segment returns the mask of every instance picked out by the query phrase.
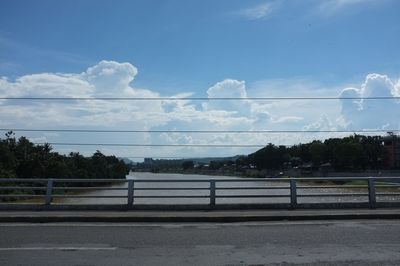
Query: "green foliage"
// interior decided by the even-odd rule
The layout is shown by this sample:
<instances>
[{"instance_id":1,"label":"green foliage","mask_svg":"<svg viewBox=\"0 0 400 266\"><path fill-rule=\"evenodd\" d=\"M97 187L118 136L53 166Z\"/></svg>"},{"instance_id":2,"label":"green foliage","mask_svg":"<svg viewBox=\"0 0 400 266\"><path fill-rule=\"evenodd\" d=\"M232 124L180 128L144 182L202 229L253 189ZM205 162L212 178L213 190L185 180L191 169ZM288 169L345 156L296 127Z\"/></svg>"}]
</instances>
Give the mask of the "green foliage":
<instances>
[{"instance_id":1,"label":"green foliage","mask_svg":"<svg viewBox=\"0 0 400 266\"><path fill-rule=\"evenodd\" d=\"M214 170L216 170L222 168L224 166L224 162L220 161L211 161L209 165L209 169Z\"/></svg>"},{"instance_id":2,"label":"green foliage","mask_svg":"<svg viewBox=\"0 0 400 266\"><path fill-rule=\"evenodd\" d=\"M278 169L283 167L283 165L288 158L287 149L285 146L276 146L271 143L270 142L267 146L258 151L254 153L249 155L250 162L251 162L259 169Z\"/></svg>"},{"instance_id":3,"label":"green foliage","mask_svg":"<svg viewBox=\"0 0 400 266\"><path fill-rule=\"evenodd\" d=\"M182 168L185 170L192 169L194 168L194 162L192 161L184 161L182 164Z\"/></svg>"},{"instance_id":4,"label":"green foliage","mask_svg":"<svg viewBox=\"0 0 400 266\"><path fill-rule=\"evenodd\" d=\"M265 147L250 155L246 158L242 158L236 162L239 165L254 165L259 169L282 169L287 165L298 166L307 163L312 163L315 168L324 163L330 163L335 170L355 170L378 169L383 169L382 160L384 157L384 151L382 143L383 139L381 136L364 136L356 134L342 139L336 138L327 139L323 142L319 141L314 141L310 143L295 145L290 147L280 146L276 146L270 143Z\"/></svg>"},{"instance_id":5,"label":"green foliage","mask_svg":"<svg viewBox=\"0 0 400 266\"><path fill-rule=\"evenodd\" d=\"M106 156L97 150L92 157L85 157L77 153L71 153L67 156L54 152L49 144L39 145L35 145L26 138L21 136L17 141L13 132L8 132L5 139L0 139L0 178L82 178L86 179L95 178L108 178L113 179L124 178L129 171L129 169L122 160L120 160L114 156Z\"/></svg>"}]
</instances>

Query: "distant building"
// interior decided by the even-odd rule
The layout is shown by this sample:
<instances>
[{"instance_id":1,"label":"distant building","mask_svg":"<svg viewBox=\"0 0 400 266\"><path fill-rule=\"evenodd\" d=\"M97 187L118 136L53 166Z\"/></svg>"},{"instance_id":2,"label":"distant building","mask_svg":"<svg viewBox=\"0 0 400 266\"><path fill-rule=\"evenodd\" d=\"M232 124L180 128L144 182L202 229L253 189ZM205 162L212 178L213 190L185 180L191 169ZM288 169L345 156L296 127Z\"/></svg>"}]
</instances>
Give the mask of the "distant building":
<instances>
[{"instance_id":1,"label":"distant building","mask_svg":"<svg viewBox=\"0 0 400 266\"><path fill-rule=\"evenodd\" d=\"M383 143L385 152L385 156L384 163L386 168L394 169L395 168L400 168L400 137L396 136L397 135L389 134L391 135L385 137Z\"/></svg>"}]
</instances>

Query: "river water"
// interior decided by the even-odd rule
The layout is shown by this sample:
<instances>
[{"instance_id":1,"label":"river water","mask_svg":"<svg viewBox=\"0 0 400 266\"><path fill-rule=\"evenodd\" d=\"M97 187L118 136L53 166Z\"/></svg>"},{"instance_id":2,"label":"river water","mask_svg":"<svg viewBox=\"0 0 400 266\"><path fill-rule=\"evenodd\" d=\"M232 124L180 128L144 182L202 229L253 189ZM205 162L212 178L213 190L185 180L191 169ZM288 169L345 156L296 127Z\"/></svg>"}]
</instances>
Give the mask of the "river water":
<instances>
[{"instance_id":1,"label":"river water","mask_svg":"<svg viewBox=\"0 0 400 266\"><path fill-rule=\"evenodd\" d=\"M287 195L287 197L257 198L217 198L215 203L220 204L243 203L290 203L290 198L289 181L284 181L262 182L246 181L246 178L235 177L179 174L149 173L136 172L128 174L127 179L154 180L169 180L173 179L178 180L202 180L217 179L217 189L216 196L229 195ZM134 198L134 204L209 204L209 182L181 182L149 182L143 183L135 182L135 188L169 188L173 187L182 188L204 188L204 190L135 190L135 196L207 196L207 198L178 198L173 199L159 198ZM117 190L110 190L102 189L80 193L79 195L104 197L105 196L119 196L123 198L67 198L55 200L57 203L72 204L127 204L127 183L118 184L111 186ZM368 202L368 196L340 197L328 197L298 197L298 203L320 203L353 202ZM297 189L297 195L333 193L337 194L348 193L367 193L367 189L359 189L357 190L345 188L320 188L316 189ZM227 190L220 189L223 187L243 187L243 189ZM391 200L399 200L399 197L391 198L385 197L384 201ZM232 180L241 180L246 182L236 182L222 181L227 179ZM246 189L246 187L255 187L260 189ZM297 184L303 186L307 186L307 184Z\"/></svg>"}]
</instances>

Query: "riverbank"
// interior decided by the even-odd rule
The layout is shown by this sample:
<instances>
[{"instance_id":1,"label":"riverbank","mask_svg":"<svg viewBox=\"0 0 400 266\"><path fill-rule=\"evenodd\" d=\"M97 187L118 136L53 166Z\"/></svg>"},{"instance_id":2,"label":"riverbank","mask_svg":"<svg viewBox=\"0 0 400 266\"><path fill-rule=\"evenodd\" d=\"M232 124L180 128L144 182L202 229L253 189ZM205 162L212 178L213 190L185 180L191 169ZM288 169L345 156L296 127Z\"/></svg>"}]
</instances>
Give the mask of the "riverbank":
<instances>
[{"instance_id":1,"label":"riverbank","mask_svg":"<svg viewBox=\"0 0 400 266\"><path fill-rule=\"evenodd\" d=\"M218 169L196 168L190 169L173 168L169 169L160 169L155 171L151 171L148 169L142 171L138 169L133 172L146 172L172 174L184 174L207 175L227 176L249 178L260 178L283 177L294 177L298 178L321 177L360 177L400 177L400 171L396 170L376 170L354 171L315 171L304 173L298 169L267 170L249 169L241 169L239 170L234 168Z\"/></svg>"},{"instance_id":2,"label":"riverbank","mask_svg":"<svg viewBox=\"0 0 400 266\"><path fill-rule=\"evenodd\" d=\"M181 169L165 169L158 171L136 171L131 173L139 172L137 173L151 172L157 174L176 174L197 175L201 175L214 176L212 175L221 176L237 177L246 178L256 178L279 177L286 177L278 174L282 171L261 170L253 169L248 169L240 171L232 170L222 170L200 169L195 169L189 169L185 170Z\"/></svg>"}]
</instances>

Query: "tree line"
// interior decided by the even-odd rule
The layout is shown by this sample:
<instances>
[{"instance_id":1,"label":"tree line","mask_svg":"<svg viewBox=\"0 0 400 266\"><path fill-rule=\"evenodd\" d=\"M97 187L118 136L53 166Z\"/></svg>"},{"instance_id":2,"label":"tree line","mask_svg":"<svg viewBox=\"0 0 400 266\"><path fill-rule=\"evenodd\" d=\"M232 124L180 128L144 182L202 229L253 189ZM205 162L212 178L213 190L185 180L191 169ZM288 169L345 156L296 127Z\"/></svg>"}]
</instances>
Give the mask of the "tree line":
<instances>
[{"instance_id":1,"label":"tree line","mask_svg":"<svg viewBox=\"0 0 400 266\"><path fill-rule=\"evenodd\" d=\"M268 170L283 170L298 167L300 168L305 167L315 170L325 166L324 171L356 171L389 169L388 163L388 154L383 142L388 139L398 140L397 135L381 136L367 136L355 134L341 138L330 138L323 141L317 140L307 143L290 146L278 146L270 143L263 148L251 154L231 157L226 159L220 158L206 162L202 158L185 160L153 160L149 163L143 163L136 166L138 170L143 169L151 171L159 172L172 171L170 172L193 170L198 173L205 173L215 171L229 171L238 174L245 172L249 169Z\"/></svg>"},{"instance_id":2,"label":"tree line","mask_svg":"<svg viewBox=\"0 0 400 266\"><path fill-rule=\"evenodd\" d=\"M245 157L239 159L236 163L240 165L253 165L259 169L283 169L289 166L293 167L300 166L307 163L316 168L323 164L329 164L333 169L338 171L347 170L365 170L369 169L373 170L385 168L385 159L386 155L383 144L384 137L380 136L366 136L354 134L354 135L342 138L331 138L324 141L315 140L309 143L296 145L288 147L284 146L277 146L270 143L265 147Z\"/></svg>"},{"instance_id":3,"label":"tree line","mask_svg":"<svg viewBox=\"0 0 400 266\"><path fill-rule=\"evenodd\" d=\"M48 144L40 145L35 145L25 137L15 138L14 132L8 132L2 140L0 137L0 178L73 178L92 179L96 178L115 179L125 178L129 171L129 167L121 160L114 156L109 156L103 155L100 151L96 151L92 156L86 157L78 153L72 152L68 155L63 155L56 152L52 151L52 147Z\"/></svg>"}]
</instances>

